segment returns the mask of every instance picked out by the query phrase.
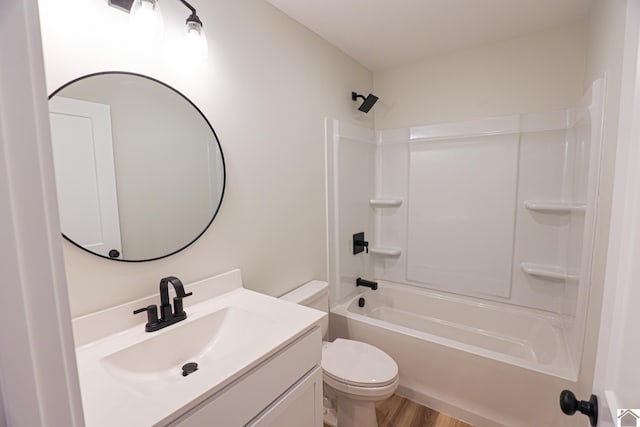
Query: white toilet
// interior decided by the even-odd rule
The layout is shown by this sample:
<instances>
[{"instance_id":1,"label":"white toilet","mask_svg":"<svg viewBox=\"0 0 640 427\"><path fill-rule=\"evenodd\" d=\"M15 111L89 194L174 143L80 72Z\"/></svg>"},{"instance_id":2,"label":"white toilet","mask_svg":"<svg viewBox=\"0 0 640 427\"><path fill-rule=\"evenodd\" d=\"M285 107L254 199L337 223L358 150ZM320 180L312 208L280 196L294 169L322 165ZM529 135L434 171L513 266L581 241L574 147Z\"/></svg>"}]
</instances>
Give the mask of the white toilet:
<instances>
[{"instance_id":1,"label":"white toilet","mask_svg":"<svg viewBox=\"0 0 640 427\"><path fill-rule=\"evenodd\" d=\"M331 426L346 427L378 427L374 403L388 398L394 393L399 384L398 367L395 361L383 351L371 345L357 341L337 338L334 342L323 342L322 354L325 406L325 423ZM329 313L328 284L322 281L310 281L280 298ZM322 326L323 338L327 339L328 318Z\"/></svg>"}]
</instances>

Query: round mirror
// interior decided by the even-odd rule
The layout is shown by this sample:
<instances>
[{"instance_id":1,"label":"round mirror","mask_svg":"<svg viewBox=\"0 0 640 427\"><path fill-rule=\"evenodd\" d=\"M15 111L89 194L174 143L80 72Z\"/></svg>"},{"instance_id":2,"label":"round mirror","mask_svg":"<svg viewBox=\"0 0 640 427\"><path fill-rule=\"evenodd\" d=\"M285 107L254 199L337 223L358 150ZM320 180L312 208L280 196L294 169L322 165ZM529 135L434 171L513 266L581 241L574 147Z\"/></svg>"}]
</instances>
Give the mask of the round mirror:
<instances>
[{"instance_id":1,"label":"round mirror","mask_svg":"<svg viewBox=\"0 0 640 427\"><path fill-rule=\"evenodd\" d=\"M49 106L55 171L61 226L64 237L77 246L101 257L123 261L147 261L166 257L187 247L203 234L215 217L223 197L225 182L225 168L223 154L215 132L202 112L184 95L160 81L137 74L121 72L104 72L81 77L62 86L49 97Z\"/></svg>"}]
</instances>

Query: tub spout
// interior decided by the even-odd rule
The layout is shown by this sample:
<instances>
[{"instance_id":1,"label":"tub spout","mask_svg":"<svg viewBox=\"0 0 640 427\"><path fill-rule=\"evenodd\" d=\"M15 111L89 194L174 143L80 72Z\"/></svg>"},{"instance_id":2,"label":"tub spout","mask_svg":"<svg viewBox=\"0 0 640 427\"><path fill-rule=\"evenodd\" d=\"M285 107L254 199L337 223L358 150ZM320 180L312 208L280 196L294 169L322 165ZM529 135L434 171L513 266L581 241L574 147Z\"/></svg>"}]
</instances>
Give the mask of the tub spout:
<instances>
[{"instance_id":1,"label":"tub spout","mask_svg":"<svg viewBox=\"0 0 640 427\"><path fill-rule=\"evenodd\" d=\"M378 283L373 281L366 280L359 277L356 281L356 286L363 286L368 287L373 290L377 290L378 286Z\"/></svg>"}]
</instances>

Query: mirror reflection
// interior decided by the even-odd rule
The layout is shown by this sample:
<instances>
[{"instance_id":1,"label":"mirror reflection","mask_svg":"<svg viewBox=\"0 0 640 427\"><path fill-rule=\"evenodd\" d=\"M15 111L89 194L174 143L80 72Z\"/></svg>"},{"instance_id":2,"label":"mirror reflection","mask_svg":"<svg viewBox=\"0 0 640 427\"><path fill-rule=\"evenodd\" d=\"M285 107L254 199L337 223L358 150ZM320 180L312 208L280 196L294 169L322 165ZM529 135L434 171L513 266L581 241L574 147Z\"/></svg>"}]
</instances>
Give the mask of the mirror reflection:
<instances>
[{"instance_id":1,"label":"mirror reflection","mask_svg":"<svg viewBox=\"0 0 640 427\"><path fill-rule=\"evenodd\" d=\"M185 248L198 238L208 227L217 213L224 193L225 171L223 155L215 132L200 110L184 96L164 83L138 74L114 72L89 75L70 82L52 94L49 103L55 171L62 233L65 237L76 245L99 256L125 261L142 261L162 258Z\"/></svg>"}]
</instances>

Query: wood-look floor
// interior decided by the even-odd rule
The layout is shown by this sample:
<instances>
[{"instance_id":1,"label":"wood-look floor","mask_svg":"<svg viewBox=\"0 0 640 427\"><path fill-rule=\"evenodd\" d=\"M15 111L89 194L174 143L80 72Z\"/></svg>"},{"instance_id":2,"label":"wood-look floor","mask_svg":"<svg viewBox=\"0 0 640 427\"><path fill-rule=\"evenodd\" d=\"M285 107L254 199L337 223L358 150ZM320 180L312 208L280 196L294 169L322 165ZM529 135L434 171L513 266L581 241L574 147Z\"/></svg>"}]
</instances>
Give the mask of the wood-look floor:
<instances>
[{"instance_id":1,"label":"wood-look floor","mask_svg":"<svg viewBox=\"0 0 640 427\"><path fill-rule=\"evenodd\" d=\"M376 411L379 427L472 427L471 425L464 422L448 416L397 395L393 395L392 397L376 404Z\"/></svg>"},{"instance_id":2,"label":"wood-look floor","mask_svg":"<svg viewBox=\"0 0 640 427\"><path fill-rule=\"evenodd\" d=\"M473 427L471 425L443 414L402 397L395 395L383 401L376 404L376 411L379 427Z\"/></svg>"}]
</instances>

